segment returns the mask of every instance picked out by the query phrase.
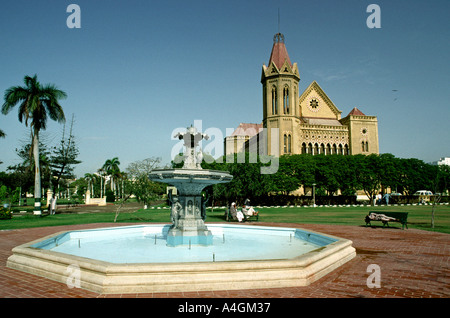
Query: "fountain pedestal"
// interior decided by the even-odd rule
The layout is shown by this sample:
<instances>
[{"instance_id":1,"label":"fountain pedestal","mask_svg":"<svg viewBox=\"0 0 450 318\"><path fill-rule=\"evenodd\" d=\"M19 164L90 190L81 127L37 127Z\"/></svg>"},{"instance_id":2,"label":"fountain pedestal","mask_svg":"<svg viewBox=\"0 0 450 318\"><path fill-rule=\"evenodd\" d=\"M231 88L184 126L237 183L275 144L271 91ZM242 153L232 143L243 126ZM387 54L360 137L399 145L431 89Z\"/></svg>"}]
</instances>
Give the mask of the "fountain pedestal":
<instances>
[{"instance_id":1,"label":"fountain pedestal","mask_svg":"<svg viewBox=\"0 0 450 318\"><path fill-rule=\"evenodd\" d=\"M205 214L202 194L200 193L207 184L195 182L195 171L188 170L184 171L177 170L169 171L166 170L157 175L162 176L164 181L177 187L178 197L169 198L172 204L171 218L173 224L167 235L167 246L190 245L212 245L212 234L207 228L204 222L204 218Z\"/></svg>"},{"instance_id":2,"label":"fountain pedestal","mask_svg":"<svg viewBox=\"0 0 450 318\"><path fill-rule=\"evenodd\" d=\"M202 190L209 185L228 182L232 181L232 176L224 171L196 169L164 169L162 170L155 170L150 173L149 178L153 181L167 183L176 187L178 192L178 196L172 198L171 217L173 225L169 230L167 237L167 245L174 246L185 244L193 244L208 245L212 244L212 235L205 224L204 221L206 214L206 203L201 194Z\"/></svg>"},{"instance_id":3,"label":"fountain pedestal","mask_svg":"<svg viewBox=\"0 0 450 318\"><path fill-rule=\"evenodd\" d=\"M172 214L172 219L173 225L169 230L167 236L167 246L190 245L212 245L212 234L207 228L202 217L202 196L189 196L179 195L177 201L174 197L172 205L172 209L177 209L176 215L173 211ZM179 204L178 208L173 206Z\"/></svg>"},{"instance_id":4,"label":"fountain pedestal","mask_svg":"<svg viewBox=\"0 0 450 318\"><path fill-rule=\"evenodd\" d=\"M201 162L203 158L202 153L195 150L199 143L203 138L208 139L207 135L199 133L196 128L191 126L186 132L177 134L175 138L183 139L185 148L184 164L182 169L163 169L153 170L148 177L153 181L166 183L175 186L178 192L178 196L169 198L171 201L171 218L173 224L167 235L167 245L171 246L186 245L191 244L208 245L212 245L212 234L207 228L204 222L206 215L206 203L203 198L201 193L204 188L213 184L230 182L234 177L225 171L207 170L201 169Z\"/></svg>"}]
</instances>

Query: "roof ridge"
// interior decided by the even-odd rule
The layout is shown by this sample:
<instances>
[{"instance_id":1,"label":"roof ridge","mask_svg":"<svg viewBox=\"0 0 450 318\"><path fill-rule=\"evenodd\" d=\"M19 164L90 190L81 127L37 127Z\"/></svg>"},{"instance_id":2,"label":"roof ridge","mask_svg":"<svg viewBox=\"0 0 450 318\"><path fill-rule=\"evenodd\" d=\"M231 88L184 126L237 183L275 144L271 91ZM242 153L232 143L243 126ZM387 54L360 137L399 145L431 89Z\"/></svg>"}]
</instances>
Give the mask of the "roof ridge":
<instances>
[{"instance_id":1,"label":"roof ridge","mask_svg":"<svg viewBox=\"0 0 450 318\"><path fill-rule=\"evenodd\" d=\"M348 116L351 115L362 116L366 116L365 114L360 111L357 107L354 107L350 112L348 115Z\"/></svg>"}]
</instances>

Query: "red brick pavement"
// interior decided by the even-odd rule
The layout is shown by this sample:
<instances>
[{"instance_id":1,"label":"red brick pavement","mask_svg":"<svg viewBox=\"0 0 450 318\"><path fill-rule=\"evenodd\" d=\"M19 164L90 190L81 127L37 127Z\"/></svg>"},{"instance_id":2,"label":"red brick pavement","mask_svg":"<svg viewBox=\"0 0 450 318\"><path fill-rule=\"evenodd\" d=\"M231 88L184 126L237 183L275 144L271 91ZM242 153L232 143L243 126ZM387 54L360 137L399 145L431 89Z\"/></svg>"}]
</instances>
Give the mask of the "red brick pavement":
<instances>
[{"instance_id":1,"label":"red brick pavement","mask_svg":"<svg viewBox=\"0 0 450 318\"><path fill-rule=\"evenodd\" d=\"M351 226L305 224L281 224L257 223L261 225L299 227L325 233L352 240L358 254L355 258L309 286L301 287L199 292L139 294L110 295L96 293L76 288L70 288L65 284L7 268L6 261L11 254L11 249L16 246L59 231L114 226L118 224L93 224L0 231L0 298L16 297L24 298L37 297L60 298L146 297L170 298L174 297L205 298L295 298L299 297L330 298L386 297L391 298L448 298L450 294L450 270L449 266L450 246L450 235L413 229L403 230L396 228L370 228ZM381 270L381 288L367 288L367 280L371 272L367 272L367 267L371 264L378 264Z\"/></svg>"}]
</instances>

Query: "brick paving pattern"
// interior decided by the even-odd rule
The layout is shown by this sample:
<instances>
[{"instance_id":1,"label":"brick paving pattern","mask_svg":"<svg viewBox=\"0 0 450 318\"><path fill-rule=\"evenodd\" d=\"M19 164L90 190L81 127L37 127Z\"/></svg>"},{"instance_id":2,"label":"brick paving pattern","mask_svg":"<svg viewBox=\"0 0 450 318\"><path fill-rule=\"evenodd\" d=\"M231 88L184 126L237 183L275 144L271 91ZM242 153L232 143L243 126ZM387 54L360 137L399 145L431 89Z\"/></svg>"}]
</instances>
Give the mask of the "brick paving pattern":
<instances>
[{"instance_id":1,"label":"brick paving pattern","mask_svg":"<svg viewBox=\"0 0 450 318\"><path fill-rule=\"evenodd\" d=\"M170 298L174 297L205 298L296 298L300 297L311 298L358 298L362 297L375 298L448 298L450 294L450 270L449 266L450 246L450 235L413 229L403 230L396 228L390 228L308 224L276 224L259 222L258 225L300 227L352 240L358 254L355 258L309 286L301 287L198 292L127 294L100 294L76 288L70 288L65 284L7 268L6 261L11 254L11 249L16 246L60 231L115 226L119 224L90 224L0 231L0 297L5 298L15 297L24 298L40 297L53 298L86 298L121 297ZM371 264L377 264L381 270L381 288L367 288L367 280L371 272L367 272L367 267Z\"/></svg>"}]
</instances>

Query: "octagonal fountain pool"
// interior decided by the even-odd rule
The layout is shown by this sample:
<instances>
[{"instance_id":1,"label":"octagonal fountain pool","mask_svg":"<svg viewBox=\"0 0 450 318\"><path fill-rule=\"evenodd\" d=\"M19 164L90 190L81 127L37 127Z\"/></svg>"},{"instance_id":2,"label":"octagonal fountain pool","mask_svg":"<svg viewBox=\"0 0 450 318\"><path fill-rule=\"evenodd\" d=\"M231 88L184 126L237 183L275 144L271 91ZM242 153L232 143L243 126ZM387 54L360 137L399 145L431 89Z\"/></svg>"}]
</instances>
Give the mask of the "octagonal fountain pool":
<instances>
[{"instance_id":1,"label":"octagonal fountain pool","mask_svg":"<svg viewBox=\"0 0 450 318\"><path fill-rule=\"evenodd\" d=\"M100 293L126 293L237 289L299 286L308 285L351 259L356 255L351 241L332 236L296 228L224 224L208 224L213 237L212 244L206 246L193 244L180 245L175 247L167 245L167 234L171 225L149 225L127 226L74 231L58 233L14 248L12 256L8 259L7 266L65 283L73 278L73 269L77 268L80 287Z\"/></svg>"},{"instance_id":2,"label":"octagonal fountain pool","mask_svg":"<svg viewBox=\"0 0 450 318\"><path fill-rule=\"evenodd\" d=\"M143 225L137 226L112 228L95 230L74 231L55 236L32 245L31 247L114 263L159 263L192 262L238 261L274 259L291 259L336 241L336 239L291 228L274 228L255 226L218 225L207 225L213 236L213 243L207 246L203 246L190 243L172 248L167 247L167 235L170 225Z\"/></svg>"},{"instance_id":3,"label":"octagonal fountain pool","mask_svg":"<svg viewBox=\"0 0 450 318\"><path fill-rule=\"evenodd\" d=\"M185 131L174 136L184 140L185 150L183 169L155 169L148 175L151 180L176 186L178 193L176 197L169 194L172 225L143 225L59 233L14 248L6 266L70 284L75 280L76 286L101 293L123 293L191 291L243 289L296 286L308 285L351 259L356 255L351 241L319 233L292 228L205 224L207 199L202 196L202 189L211 185L230 182L233 176L224 171L205 170L201 169L202 153L196 151L199 141L209 137L191 126Z\"/></svg>"}]
</instances>

